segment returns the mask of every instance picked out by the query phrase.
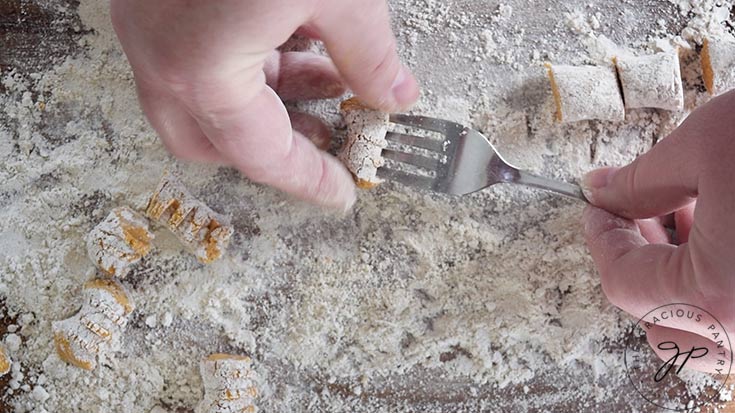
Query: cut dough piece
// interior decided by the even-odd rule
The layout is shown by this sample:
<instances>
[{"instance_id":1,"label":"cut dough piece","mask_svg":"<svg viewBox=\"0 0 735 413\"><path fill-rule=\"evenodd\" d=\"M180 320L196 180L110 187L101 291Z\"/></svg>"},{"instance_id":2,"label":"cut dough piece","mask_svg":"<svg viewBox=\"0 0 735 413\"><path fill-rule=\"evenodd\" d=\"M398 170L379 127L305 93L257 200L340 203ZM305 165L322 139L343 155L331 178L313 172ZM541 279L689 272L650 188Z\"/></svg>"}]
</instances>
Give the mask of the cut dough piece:
<instances>
[{"instance_id":1,"label":"cut dough piece","mask_svg":"<svg viewBox=\"0 0 735 413\"><path fill-rule=\"evenodd\" d=\"M96 367L98 355L106 355L117 350L120 345L120 339L127 322L127 317L134 310L134 306L123 286L113 279L104 279L100 278L86 282L82 290L83 298L82 306L77 314L65 320L53 322L52 326L56 350L60 358L66 362L80 368L87 370L92 370Z\"/></svg>"},{"instance_id":2,"label":"cut dough piece","mask_svg":"<svg viewBox=\"0 0 735 413\"><path fill-rule=\"evenodd\" d=\"M256 383L257 378L252 366L252 361L249 357L225 354L213 354L200 361L200 372L204 387L204 397L196 408L195 413L227 413L242 412L253 413L257 411L255 400L258 394Z\"/></svg>"},{"instance_id":3,"label":"cut dough piece","mask_svg":"<svg viewBox=\"0 0 735 413\"><path fill-rule=\"evenodd\" d=\"M86 239L88 255L93 262L104 272L108 275L122 278L126 276L132 265L139 261L151 251L151 241L155 236L149 231L147 219L134 211L126 207L114 208L104 221L100 222L88 235Z\"/></svg>"},{"instance_id":4,"label":"cut dough piece","mask_svg":"<svg viewBox=\"0 0 735 413\"><path fill-rule=\"evenodd\" d=\"M168 227L177 237L196 257L201 263L210 263L220 258L226 249L233 233L233 228L226 219L192 196L175 175L165 172L158 186L149 200L146 212L148 217Z\"/></svg>"},{"instance_id":5,"label":"cut dough piece","mask_svg":"<svg viewBox=\"0 0 735 413\"><path fill-rule=\"evenodd\" d=\"M10 359L7 355L2 347L0 347L0 377L4 376L6 374L10 371L11 367L11 361Z\"/></svg>"},{"instance_id":6,"label":"cut dough piece","mask_svg":"<svg viewBox=\"0 0 735 413\"><path fill-rule=\"evenodd\" d=\"M701 56L701 62L705 86L709 93L714 96L724 93L731 89L735 88L735 39L729 36L727 37L720 37L706 38L704 41Z\"/></svg>"},{"instance_id":7,"label":"cut dough piece","mask_svg":"<svg viewBox=\"0 0 735 413\"><path fill-rule=\"evenodd\" d=\"M546 67L556 105L556 119L560 122L573 122L585 120L592 120L623 121L625 116L625 109L614 69L610 67L594 66L558 66L547 63Z\"/></svg>"},{"instance_id":8,"label":"cut dough piece","mask_svg":"<svg viewBox=\"0 0 735 413\"><path fill-rule=\"evenodd\" d=\"M346 142L339 156L340 159L354 176L357 186L364 189L368 189L376 186L383 181L377 177L377 169L385 164L382 155L382 150L387 147L386 135L388 130L389 114L369 108L354 97L343 102L340 107L347 126Z\"/></svg>"},{"instance_id":9,"label":"cut dough piece","mask_svg":"<svg viewBox=\"0 0 735 413\"><path fill-rule=\"evenodd\" d=\"M619 56L613 59L616 65L623 89L623 95L626 108L630 109L637 108L657 108L674 111L683 109L684 101L681 74L678 51L674 51L644 56Z\"/></svg>"}]
</instances>

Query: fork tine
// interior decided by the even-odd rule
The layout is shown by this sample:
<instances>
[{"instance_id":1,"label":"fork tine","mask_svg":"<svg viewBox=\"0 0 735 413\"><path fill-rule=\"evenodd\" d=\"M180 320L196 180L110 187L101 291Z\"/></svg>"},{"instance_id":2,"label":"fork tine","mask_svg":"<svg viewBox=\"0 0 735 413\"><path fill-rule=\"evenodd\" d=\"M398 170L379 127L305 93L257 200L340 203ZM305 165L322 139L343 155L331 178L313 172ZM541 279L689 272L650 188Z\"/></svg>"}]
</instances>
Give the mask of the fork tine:
<instances>
[{"instance_id":1,"label":"fork tine","mask_svg":"<svg viewBox=\"0 0 735 413\"><path fill-rule=\"evenodd\" d=\"M391 169L386 167L382 167L378 170L377 177L390 181L394 181L407 186L423 190L433 190L434 184L434 179L425 176L421 176Z\"/></svg>"},{"instance_id":2,"label":"fork tine","mask_svg":"<svg viewBox=\"0 0 735 413\"><path fill-rule=\"evenodd\" d=\"M439 162L437 159L430 158L419 155L408 153L387 149L383 149L382 156L387 159L412 165L418 167L433 171L437 169Z\"/></svg>"},{"instance_id":3,"label":"fork tine","mask_svg":"<svg viewBox=\"0 0 735 413\"><path fill-rule=\"evenodd\" d=\"M435 139L392 132L386 134L386 140L396 143L425 149L436 152L443 152L444 148L443 142Z\"/></svg>"},{"instance_id":4,"label":"fork tine","mask_svg":"<svg viewBox=\"0 0 735 413\"><path fill-rule=\"evenodd\" d=\"M429 117L405 115L403 114L390 114L389 120L394 123L406 126L428 130L441 133L446 133L455 123L439 119Z\"/></svg>"}]
</instances>

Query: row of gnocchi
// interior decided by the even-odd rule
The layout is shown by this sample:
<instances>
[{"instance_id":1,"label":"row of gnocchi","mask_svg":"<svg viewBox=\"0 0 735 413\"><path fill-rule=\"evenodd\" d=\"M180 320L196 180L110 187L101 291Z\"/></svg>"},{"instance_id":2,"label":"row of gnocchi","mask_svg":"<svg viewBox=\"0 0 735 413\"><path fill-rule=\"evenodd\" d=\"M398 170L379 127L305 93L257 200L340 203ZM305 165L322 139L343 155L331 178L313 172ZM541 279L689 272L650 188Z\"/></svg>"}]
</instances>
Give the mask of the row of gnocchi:
<instances>
[{"instance_id":1,"label":"row of gnocchi","mask_svg":"<svg viewBox=\"0 0 735 413\"><path fill-rule=\"evenodd\" d=\"M645 56L622 55L612 59L612 66L568 66L547 64L547 69L556 108L556 119L560 122L571 122L590 120L622 121L625 117L625 109L654 108L676 111L684 108L683 85L678 50ZM389 145L386 139L389 123L389 114L365 106L355 98L342 102L341 111L347 127L346 141L338 157L352 174L358 187L369 190L383 181L378 176L378 169L384 165L383 150ZM735 39L727 38L705 39L701 55L702 76L706 88L711 95L717 95L735 87Z\"/></svg>"},{"instance_id":2,"label":"row of gnocchi","mask_svg":"<svg viewBox=\"0 0 735 413\"><path fill-rule=\"evenodd\" d=\"M166 171L158 186L149 200L146 210L147 217L167 227L201 263L210 263L220 258L227 246L233 230L224 218L200 201L193 197L176 176ZM133 266L150 252L153 235L150 230L147 219L129 208L122 207L115 209L88 234L87 241L88 255L101 271L109 276L124 278Z\"/></svg>"},{"instance_id":3,"label":"row of gnocchi","mask_svg":"<svg viewBox=\"0 0 735 413\"><path fill-rule=\"evenodd\" d=\"M623 121L625 117L625 110L639 108L655 108L674 111L684 109L684 99L678 49L672 51L643 56L626 55L613 58L611 67L601 66L569 66L546 64L556 107L556 119L560 122L573 122L585 120ZM717 95L735 87L735 39L725 38L712 38L704 41L700 59L705 87L712 96Z\"/></svg>"},{"instance_id":4,"label":"row of gnocchi","mask_svg":"<svg viewBox=\"0 0 735 413\"><path fill-rule=\"evenodd\" d=\"M135 307L122 282L133 266L150 253L154 236L149 227L148 218L166 226L201 263L210 263L220 258L226 249L233 231L227 220L191 195L175 175L166 172L150 199L146 209L147 218L127 207L116 208L88 234L86 241L88 255L104 275L84 283L82 290L82 307L73 317L52 323L55 348L60 359L83 370L95 370L99 357L106 357L119 349L124 330ZM211 354L200 361L200 372L204 386L204 396L196 408L196 413L256 412L255 399L257 395L257 377L252 367L252 360L245 356L222 354ZM10 371L11 362L0 349L0 376Z\"/></svg>"}]
</instances>

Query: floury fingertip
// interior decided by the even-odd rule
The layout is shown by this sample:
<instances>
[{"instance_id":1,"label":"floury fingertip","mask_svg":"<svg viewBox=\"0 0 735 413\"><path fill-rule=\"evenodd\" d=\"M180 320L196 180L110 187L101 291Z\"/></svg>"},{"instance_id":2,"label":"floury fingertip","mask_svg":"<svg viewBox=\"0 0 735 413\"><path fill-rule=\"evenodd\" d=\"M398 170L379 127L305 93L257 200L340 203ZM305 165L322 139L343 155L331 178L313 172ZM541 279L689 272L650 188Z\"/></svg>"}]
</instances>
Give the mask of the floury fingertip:
<instances>
[{"instance_id":1,"label":"floury fingertip","mask_svg":"<svg viewBox=\"0 0 735 413\"><path fill-rule=\"evenodd\" d=\"M596 204L595 193L599 190L607 186L611 181L615 173L619 168L609 168L603 168L591 171L584 175L580 185L584 195L591 204Z\"/></svg>"}]
</instances>

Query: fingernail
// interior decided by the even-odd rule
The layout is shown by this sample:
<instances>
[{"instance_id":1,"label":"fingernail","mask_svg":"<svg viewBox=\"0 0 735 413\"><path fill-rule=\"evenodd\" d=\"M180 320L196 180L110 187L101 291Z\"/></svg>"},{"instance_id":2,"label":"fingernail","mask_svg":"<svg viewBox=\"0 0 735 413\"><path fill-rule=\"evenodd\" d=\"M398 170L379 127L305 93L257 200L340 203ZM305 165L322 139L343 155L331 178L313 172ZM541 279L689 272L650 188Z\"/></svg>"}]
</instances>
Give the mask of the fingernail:
<instances>
[{"instance_id":1,"label":"fingernail","mask_svg":"<svg viewBox=\"0 0 735 413\"><path fill-rule=\"evenodd\" d=\"M416 80L407 67L403 66L402 65L393 83L391 88L394 100L400 109L407 109L418 99L419 93L419 89Z\"/></svg>"},{"instance_id":2,"label":"fingernail","mask_svg":"<svg viewBox=\"0 0 735 413\"><path fill-rule=\"evenodd\" d=\"M595 204L595 193L606 186L610 183L615 173L619 168L602 168L586 173L583 178L580 185L585 196L590 203Z\"/></svg>"}]
</instances>

